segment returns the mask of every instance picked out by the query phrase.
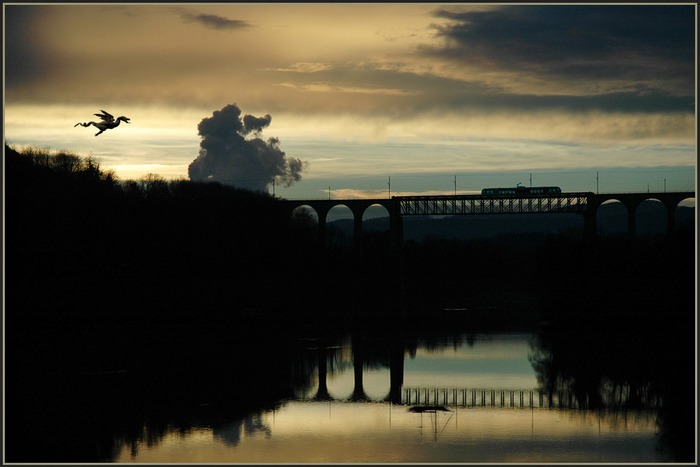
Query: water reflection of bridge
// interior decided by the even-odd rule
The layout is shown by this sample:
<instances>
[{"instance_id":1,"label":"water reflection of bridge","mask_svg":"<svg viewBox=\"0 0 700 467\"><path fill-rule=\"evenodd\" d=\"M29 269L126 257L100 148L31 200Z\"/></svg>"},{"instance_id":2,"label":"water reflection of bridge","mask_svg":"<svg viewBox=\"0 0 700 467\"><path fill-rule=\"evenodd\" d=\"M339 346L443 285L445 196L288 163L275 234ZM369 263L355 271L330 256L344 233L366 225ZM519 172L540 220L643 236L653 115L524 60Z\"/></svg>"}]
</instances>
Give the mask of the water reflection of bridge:
<instances>
[{"instance_id":1,"label":"water reflection of bridge","mask_svg":"<svg viewBox=\"0 0 700 467\"><path fill-rule=\"evenodd\" d=\"M496 389L474 388L403 388L401 403L409 405L479 407L516 407L520 408L539 407L578 408L578 404L575 397L567 392L556 392L551 394L533 389L506 389L500 388Z\"/></svg>"},{"instance_id":2,"label":"water reflection of bridge","mask_svg":"<svg viewBox=\"0 0 700 467\"><path fill-rule=\"evenodd\" d=\"M548 392L536 389L472 388L404 387L404 351L399 347L395 347L389 356L390 384L389 392L385 397L373 398L366 394L364 388L363 371L366 361L363 346L356 342L353 351L353 368L354 384L352 393L347 397L335 397L330 394L327 383L329 354L338 347L317 347L318 388L313 395L300 397L301 400L336 402L389 402L399 405L449 406L466 407L536 407L579 408L579 404L575 396L567 391Z\"/></svg>"},{"instance_id":3,"label":"water reflection of bridge","mask_svg":"<svg viewBox=\"0 0 700 467\"><path fill-rule=\"evenodd\" d=\"M550 393L535 389L474 388L407 387L400 390L400 398L394 399L389 395L383 398L373 399L366 395L356 387L350 397L344 398L337 398L332 396L326 391L317 392L314 396L306 398L302 397L301 400L335 402L390 402L397 405L460 407L539 408L565 408L574 409L581 408L575 396L569 392L561 391Z\"/></svg>"},{"instance_id":4,"label":"water reflection of bridge","mask_svg":"<svg viewBox=\"0 0 700 467\"><path fill-rule=\"evenodd\" d=\"M398 405L438 406L453 407L554 408L581 409L589 407L595 401L589 401L587 396L577 395L569 388L528 388L438 387L410 387L404 385L404 349L398 341L387 347L381 356L374 355L367 343L360 339L355 339L352 346L353 388L351 393L344 397L337 397L329 391L327 380L333 370L329 368L329 362L333 361L344 346L340 345L321 345L310 349L314 354L313 359L316 370L317 386L313 394L298 394L298 400L322 402L383 402ZM371 397L364 390L364 369L376 367L389 367L389 391L383 396ZM617 388L617 392L612 390L604 405L611 408L624 405L628 399L624 396L625 388ZM660 400L645 398L646 407L658 407Z\"/></svg>"}]
</instances>

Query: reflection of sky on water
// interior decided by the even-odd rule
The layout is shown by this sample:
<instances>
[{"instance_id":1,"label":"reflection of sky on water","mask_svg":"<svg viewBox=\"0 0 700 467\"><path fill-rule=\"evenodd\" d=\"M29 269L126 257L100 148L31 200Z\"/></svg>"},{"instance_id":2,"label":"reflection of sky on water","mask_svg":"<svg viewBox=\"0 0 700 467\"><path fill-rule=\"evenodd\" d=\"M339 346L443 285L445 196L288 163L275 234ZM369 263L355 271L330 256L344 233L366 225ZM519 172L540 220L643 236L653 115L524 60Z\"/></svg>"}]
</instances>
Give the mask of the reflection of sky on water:
<instances>
[{"instance_id":1,"label":"reflection of sky on water","mask_svg":"<svg viewBox=\"0 0 700 467\"><path fill-rule=\"evenodd\" d=\"M201 430L185 435L174 433L167 435L163 442L151 447L141 446L138 458L131 458L127 448L115 462L187 462L285 463L396 462L501 462L663 462L654 449L655 417L630 412L617 416L589 412L542 409L478 408L458 408L449 416L430 420L431 414L408 413L407 407L377 403L291 402L276 411L263 413L260 420L260 430L237 429L239 436L235 445L222 440L215 430Z\"/></svg>"},{"instance_id":2,"label":"reflection of sky on water","mask_svg":"<svg viewBox=\"0 0 700 467\"><path fill-rule=\"evenodd\" d=\"M414 358L406 357L404 365L404 386L436 386L452 388L487 388L532 389L537 386L536 376L528 359L530 335L498 335L494 336L477 336L473 345L463 345L457 348L449 347L437 350L418 349Z\"/></svg>"}]
</instances>

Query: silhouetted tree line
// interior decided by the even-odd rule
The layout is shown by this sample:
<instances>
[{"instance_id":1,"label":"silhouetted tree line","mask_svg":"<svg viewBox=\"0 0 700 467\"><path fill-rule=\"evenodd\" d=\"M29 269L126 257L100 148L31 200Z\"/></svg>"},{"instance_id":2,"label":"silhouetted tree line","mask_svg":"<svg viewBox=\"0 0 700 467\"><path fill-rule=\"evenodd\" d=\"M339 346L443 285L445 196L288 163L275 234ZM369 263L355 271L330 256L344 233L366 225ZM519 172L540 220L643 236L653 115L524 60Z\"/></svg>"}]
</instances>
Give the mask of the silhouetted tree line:
<instances>
[{"instance_id":1,"label":"silhouetted tree line","mask_svg":"<svg viewBox=\"0 0 700 467\"><path fill-rule=\"evenodd\" d=\"M285 275L293 271L294 252L288 236L289 222L272 196L217 184L182 180L168 181L156 175L148 175L139 180L119 181L112 172L102 170L96 160L65 153L50 155L44 150L28 150L20 153L6 146L8 266L13 278L8 289L19 299L10 303L30 311L51 308L58 312L82 307L92 315L106 306L128 315L129 309L143 308L152 310L197 308L201 314L206 308L241 308L266 306L270 300L291 298L293 291L285 289Z\"/></svg>"}]
</instances>

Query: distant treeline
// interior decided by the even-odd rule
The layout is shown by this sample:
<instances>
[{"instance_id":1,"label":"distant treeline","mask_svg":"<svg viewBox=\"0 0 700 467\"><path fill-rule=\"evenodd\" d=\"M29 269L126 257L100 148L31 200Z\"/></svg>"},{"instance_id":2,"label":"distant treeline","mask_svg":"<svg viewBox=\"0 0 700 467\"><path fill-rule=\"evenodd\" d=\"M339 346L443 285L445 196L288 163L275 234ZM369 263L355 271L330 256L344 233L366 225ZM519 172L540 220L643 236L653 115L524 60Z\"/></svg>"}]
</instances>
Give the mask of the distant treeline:
<instances>
[{"instance_id":1,"label":"distant treeline","mask_svg":"<svg viewBox=\"0 0 700 467\"><path fill-rule=\"evenodd\" d=\"M53 191L63 196L79 195L91 197L113 196L152 198L183 198L199 199L246 198L250 200L263 200L273 198L266 193L240 189L215 182L195 182L184 179L168 180L156 174L148 174L137 180L120 180L113 171L102 168L98 159L93 156L84 157L67 151L58 151L52 154L49 150L29 147L19 151L5 144L5 156L8 169L13 175L11 182L22 180L22 185L17 184L13 189L31 190L36 194Z\"/></svg>"}]
</instances>

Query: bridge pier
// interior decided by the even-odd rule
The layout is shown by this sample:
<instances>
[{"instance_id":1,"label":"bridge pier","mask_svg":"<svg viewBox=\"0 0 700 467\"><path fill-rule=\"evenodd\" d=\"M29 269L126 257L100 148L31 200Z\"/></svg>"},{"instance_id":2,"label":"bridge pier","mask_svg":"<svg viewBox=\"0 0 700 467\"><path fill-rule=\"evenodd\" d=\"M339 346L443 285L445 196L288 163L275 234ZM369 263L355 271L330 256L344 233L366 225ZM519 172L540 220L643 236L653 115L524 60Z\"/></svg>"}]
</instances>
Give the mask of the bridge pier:
<instances>
[{"instance_id":1,"label":"bridge pier","mask_svg":"<svg viewBox=\"0 0 700 467\"><path fill-rule=\"evenodd\" d=\"M588 210L584 212L583 216L584 222L584 239L590 240L596 238L597 234L597 208L592 209L590 205Z\"/></svg>"},{"instance_id":2,"label":"bridge pier","mask_svg":"<svg viewBox=\"0 0 700 467\"><path fill-rule=\"evenodd\" d=\"M362 243L362 211L359 214L353 211L354 219L353 240L353 244L357 247L361 247Z\"/></svg>"},{"instance_id":3,"label":"bridge pier","mask_svg":"<svg viewBox=\"0 0 700 467\"><path fill-rule=\"evenodd\" d=\"M322 216L319 212L318 215L318 240L321 245L326 245L327 240L326 219L325 212Z\"/></svg>"},{"instance_id":4,"label":"bridge pier","mask_svg":"<svg viewBox=\"0 0 700 467\"><path fill-rule=\"evenodd\" d=\"M628 215L628 230L627 234L629 238L634 238L636 234L636 209L637 205L627 205Z\"/></svg>"},{"instance_id":5,"label":"bridge pier","mask_svg":"<svg viewBox=\"0 0 700 467\"><path fill-rule=\"evenodd\" d=\"M667 233L671 234L675 229L675 215L676 205L669 209L669 206L667 206Z\"/></svg>"},{"instance_id":6,"label":"bridge pier","mask_svg":"<svg viewBox=\"0 0 700 467\"><path fill-rule=\"evenodd\" d=\"M403 242L403 219L401 215L399 202L392 199L391 210L389 211L390 217L390 237L391 247L395 249L395 250L400 248Z\"/></svg>"}]
</instances>

